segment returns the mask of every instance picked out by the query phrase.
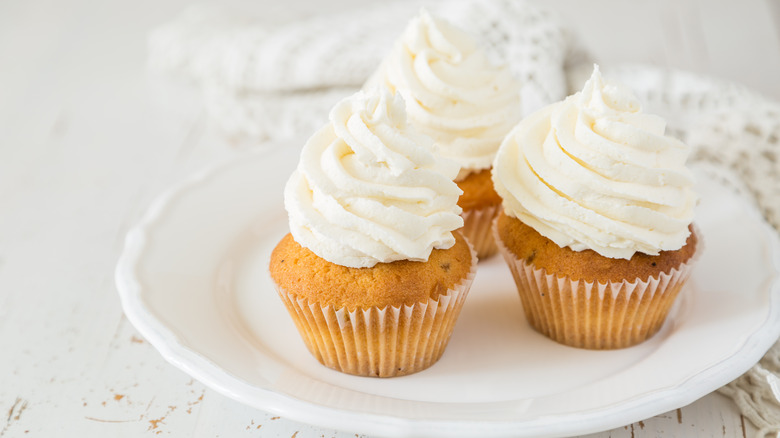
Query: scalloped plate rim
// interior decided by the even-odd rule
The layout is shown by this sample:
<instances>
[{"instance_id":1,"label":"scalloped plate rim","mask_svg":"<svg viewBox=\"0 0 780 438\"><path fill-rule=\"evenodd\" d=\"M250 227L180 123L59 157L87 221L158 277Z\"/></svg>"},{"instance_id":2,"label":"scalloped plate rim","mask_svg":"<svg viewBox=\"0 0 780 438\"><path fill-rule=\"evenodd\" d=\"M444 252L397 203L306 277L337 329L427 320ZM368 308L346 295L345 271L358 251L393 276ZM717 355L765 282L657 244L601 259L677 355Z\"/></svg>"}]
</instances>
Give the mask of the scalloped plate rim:
<instances>
[{"instance_id":1,"label":"scalloped plate rim","mask_svg":"<svg viewBox=\"0 0 780 438\"><path fill-rule=\"evenodd\" d=\"M470 436L476 433L488 433L494 436L535 436L539 433L549 436L596 432L616 427L686 405L736 378L758 361L780 335L780 278L780 240L755 209L750 211L767 235L775 274L769 289L771 305L766 318L757 330L747 336L743 344L729 357L704 369L698 374L671 387L662 388L614 402L606 407L569 414L562 420L561 416L549 415L529 421L512 420L484 422L450 420L436 421L340 410L305 401L248 383L239 376L233 375L183 343L175 333L153 314L141 297L142 284L135 276L135 267L143 255L149 231L169 206L169 201L182 192L207 183L243 160L261 157L267 161L278 152L264 152L229 158L206 168L163 192L151 205L139 223L128 232L115 272L116 284L126 316L136 329L158 350L165 360L221 394L250 406L298 421L339 430L358 430L381 435L426 436ZM277 150L295 150L284 141L274 145Z\"/></svg>"}]
</instances>

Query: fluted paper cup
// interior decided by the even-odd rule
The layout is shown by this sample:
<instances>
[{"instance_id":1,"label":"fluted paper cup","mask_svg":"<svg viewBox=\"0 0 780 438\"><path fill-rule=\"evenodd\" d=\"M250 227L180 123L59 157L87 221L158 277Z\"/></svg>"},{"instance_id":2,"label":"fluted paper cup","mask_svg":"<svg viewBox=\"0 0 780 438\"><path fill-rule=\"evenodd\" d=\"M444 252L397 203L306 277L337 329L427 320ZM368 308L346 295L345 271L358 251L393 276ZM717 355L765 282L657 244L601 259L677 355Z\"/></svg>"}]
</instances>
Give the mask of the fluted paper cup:
<instances>
[{"instance_id":1,"label":"fluted paper cup","mask_svg":"<svg viewBox=\"0 0 780 438\"><path fill-rule=\"evenodd\" d=\"M464 221L464 226L459 230L463 236L465 236L474 247L477 252L478 260L483 260L497 253L498 250L492 230L492 224L499 211L501 204L497 204L481 208L465 210L460 214Z\"/></svg>"},{"instance_id":2,"label":"fluted paper cup","mask_svg":"<svg viewBox=\"0 0 780 438\"><path fill-rule=\"evenodd\" d=\"M637 279L603 283L573 280L568 277L559 277L517 258L502 242L494 229L497 245L511 271L519 293L527 320L534 329L559 343L574 347L589 349L618 349L638 344L650 338L661 328L674 302L690 275L695 256L676 268L645 280Z\"/></svg>"},{"instance_id":3,"label":"fluted paper cup","mask_svg":"<svg viewBox=\"0 0 780 438\"><path fill-rule=\"evenodd\" d=\"M313 356L325 366L342 372L361 376L390 377L406 375L424 370L436 362L443 354L476 273L476 253L471 246L472 264L468 275L444 294L412 305L362 308L352 310L313 303L304 298L299 298L276 285L277 291L292 317L305 344Z\"/></svg>"}]
</instances>

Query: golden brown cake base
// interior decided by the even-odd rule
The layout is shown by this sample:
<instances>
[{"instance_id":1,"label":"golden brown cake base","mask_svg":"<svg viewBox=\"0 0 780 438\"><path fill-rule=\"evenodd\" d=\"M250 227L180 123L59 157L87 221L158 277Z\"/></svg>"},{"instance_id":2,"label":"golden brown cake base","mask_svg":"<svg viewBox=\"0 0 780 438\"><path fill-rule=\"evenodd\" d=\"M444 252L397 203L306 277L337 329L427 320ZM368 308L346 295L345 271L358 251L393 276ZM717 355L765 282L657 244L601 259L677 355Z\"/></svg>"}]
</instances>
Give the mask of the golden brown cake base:
<instances>
[{"instance_id":1,"label":"golden brown cake base","mask_svg":"<svg viewBox=\"0 0 780 438\"><path fill-rule=\"evenodd\" d=\"M523 306L526 317L534 329L560 343L575 347L591 349L610 349L630 347L646 340L660 329L676 298L689 276L699 240L693 231L684 247L676 251L665 251L656 256L637 254L631 260L609 259L591 251L576 252L566 248L561 248L515 218L510 218L502 213L497 219L494 230L499 248L512 272Z\"/></svg>"},{"instance_id":2,"label":"golden brown cake base","mask_svg":"<svg viewBox=\"0 0 780 438\"><path fill-rule=\"evenodd\" d=\"M499 195L495 192L491 175L491 169L489 168L477 172L471 173L462 180L457 182L458 187L464 192L459 198L458 205L465 210L478 209L494 205L501 204L502 200Z\"/></svg>"},{"instance_id":3,"label":"golden brown cake base","mask_svg":"<svg viewBox=\"0 0 780 438\"><path fill-rule=\"evenodd\" d=\"M501 212L497 220L497 230L503 243L516 257L552 273L578 280L605 282L610 280L617 281L636 278L645 279L669 271L673 268L679 266L693 256L697 247L697 237L691 226L691 233L685 245L678 251L663 251L658 255L654 256L636 252L631 259L615 259L602 256L592 250L574 251L567 247L561 248L554 242L540 234L534 229L516 218L512 218Z\"/></svg>"},{"instance_id":4,"label":"golden brown cake base","mask_svg":"<svg viewBox=\"0 0 780 438\"><path fill-rule=\"evenodd\" d=\"M456 244L447 250L433 249L427 262L402 260L389 263L379 263L371 268L351 268L332 263L318 256L295 241L289 232L272 251L269 268L272 279L290 293L323 306L345 307L349 309L409 305L424 301L430 298L435 299L467 276L471 268L471 250L462 236L455 232Z\"/></svg>"},{"instance_id":5,"label":"golden brown cake base","mask_svg":"<svg viewBox=\"0 0 780 438\"><path fill-rule=\"evenodd\" d=\"M329 368L355 375L385 377L399 376L421 371L436 362L443 354L476 272L476 256L462 236L456 233L456 245L447 250L434 250L427 262L398 261L369 268L348 268L330 263L297 244L288 234L272 253L270 270L278 292L308 349L316 359Z\"/></svg>"},{"instance_id":6,"label":"golden brown cake base","mask_svg":"<svg viewBox=\"0 0 780 438\"><path fill-rule=\"evenodd\" d=\"M464 220L464 226L459 230L474 247L480 260L485 259L495 254L498 250L492 232L492 223L501 207L501 199L494 189L491 177L491 169L484 170L470 174L464 179L456 183L463 192L458 201L458 205L464 210L461 215Z\"/></svg>"}]
</instances>

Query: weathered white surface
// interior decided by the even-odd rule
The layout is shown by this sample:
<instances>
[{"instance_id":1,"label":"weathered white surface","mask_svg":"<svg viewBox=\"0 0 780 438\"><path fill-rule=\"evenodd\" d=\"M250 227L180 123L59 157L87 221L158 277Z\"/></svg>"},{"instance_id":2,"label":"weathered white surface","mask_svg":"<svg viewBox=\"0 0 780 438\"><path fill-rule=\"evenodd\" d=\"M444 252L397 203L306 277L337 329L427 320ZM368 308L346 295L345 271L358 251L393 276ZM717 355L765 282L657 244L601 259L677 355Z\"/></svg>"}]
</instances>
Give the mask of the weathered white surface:
<instances>
[{"instance_id":1,"label":"weathered white surface","mask_svg":"<svg viewBox=\"0 0 780 438\"><path fill-rule=\"evenodd\" d=\"M0 223L0 436L115 436L276 437L353 437L361 432L324 430L279 418L246 407L209 390L162 360L155 350L136 333L123 316L113 282L113 270L126 232L160 190L209 163L237 152L209 129L195 94L171 85L157 83L145 76L146 36L151 29L173 17L187 4L183 1L100 2L40 0L0 3ZM583 40L603 62L630 61L654 62L739 81L774 98L780 98L779 8L769 0L627 2L600 0L585 5L575 0L550 0L583 36ZM742 436L752 431L727 398L713 393L685 408L593 436ZM324 11L324 3L298 0L265 4L236 3L236 7L263 16L263 20L292 20ZM359 0L340 0L328 6L332 10L360 4Z\"/></svg>"}]
</instances>

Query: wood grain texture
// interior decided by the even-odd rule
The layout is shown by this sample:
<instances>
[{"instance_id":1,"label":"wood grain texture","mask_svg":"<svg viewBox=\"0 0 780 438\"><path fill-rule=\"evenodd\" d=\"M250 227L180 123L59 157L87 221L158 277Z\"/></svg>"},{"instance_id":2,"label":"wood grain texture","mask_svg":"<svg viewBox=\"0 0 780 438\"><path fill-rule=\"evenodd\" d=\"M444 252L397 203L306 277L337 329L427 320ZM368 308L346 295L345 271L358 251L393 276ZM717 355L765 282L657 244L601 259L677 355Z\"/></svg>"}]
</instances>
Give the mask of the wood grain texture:
<instances>
[{"instance_id":1,"label":"wood grain texture","mask_svg":"<svg viewBox=\"0 0 780 438\"><path fill-rule=\"evenodd\" d=\"M146 38L151 29L168 20L186 6L185 0L124 2L32 0L0 2L0 166L0 437L102 436L285 437L360 437L360 431L334 431L305 425L244 406L206 388L164 361L124 318L114 285L113 270L126 233L160 190L205 165L238 152L208 127L197 93L149 78L145 70ZM780 98L780 7L771 0L622 2L618 0L550 0L545 3L560 10L600 61L610 62L636 61L680 68L740 82L774 98ZM740 416L730 400L712 393L686 407L591 437L752 436L754 428ZM231 2L239 10L261 14L264 20L286 22L319 13L358 6L359 0L339 0L326 5L311 1L297 0L262 5L251 2Z\"/></svg>"}]
</instances>

